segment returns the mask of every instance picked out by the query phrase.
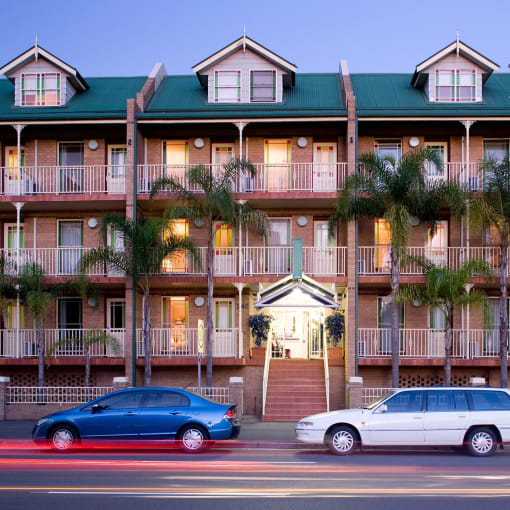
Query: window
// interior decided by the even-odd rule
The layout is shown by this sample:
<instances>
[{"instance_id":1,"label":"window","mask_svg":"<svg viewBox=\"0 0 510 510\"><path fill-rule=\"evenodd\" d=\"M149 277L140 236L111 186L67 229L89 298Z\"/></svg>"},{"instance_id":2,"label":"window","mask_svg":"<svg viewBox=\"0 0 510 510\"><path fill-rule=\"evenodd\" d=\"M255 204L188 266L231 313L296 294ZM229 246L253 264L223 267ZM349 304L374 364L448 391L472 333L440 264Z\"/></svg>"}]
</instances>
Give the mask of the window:
<instances>
[{"instance_id":1,"label":"window","mask_svg":"<svg viewBox=\"0 0 510 510\"><path fill-rule=\"evenodd\" d=\"M273 69L268 71L251 71L250 82L250 102L276 102L276 73Z\"/></svg>"},{"instance_id":2,"label":"window","mask_svg":"<svg viewBox=\"0 0 510 510\"><path fill-rule=\"evenodd\" d=\"M476 101L476 70L465 70L453 69L451 70L436 70L435 75L435 101L440 102L471 102Z\"/></svg>"},{"instance_id":3,"label":"window","mask_svg":"<svg viewBox=\"0 0 510 510\"><path fill-rule=\"evenodd\" d=\"M441 390L434 390L430 391L427 391L427 411L432 412L466 411L470 410L469 409L466 398L465 392L461 390L457 391Z\"/></svg>"},{"instance_id":4,"label":"window","mask_svg":"<svg viewBox=\"0 0 510 510\"><path fill-rule=\"evenodd\" d=\"M58 156L59 166L59 182L58 180L59 191L63 193L82 193L84 189L84 171L83 167L84 157L84 146L83 142L61 142L58 144L59 152Z\"/></svg>"},{"instance_id":5,"label":"window","mask_svg":"<svg viewBox=\"0 0 510 510\"><path fill-rule=\"evenodd\" d=\"M375 151L378 157L388 162L388 166L393 167L394 164L398 164L401 158L402 148L401 139L385 139L383 140L376 140Z\"/></svg>"},{"instance_id":6,"label":"window","mask_svg":"<svg viewBox=\"0 0 510 510\"><path fill-rule=\"evenodd\" d=\"M495 139L493 140L484 140L484 160L491 160L499 163L505 161L509 156L509 140L505 139Z\"/></svg>"},{"instance_id":7,"label":"window","mask_svg":"<svg viewBox=\"0 0 510 510\"><path fill-rule=\"evenodd\" d=\"M94 403L101 406L105 409L111 410L130 409L134 409L139 408L144 392L142 391L130 391L106 397ZM82 411L90 411L93 404L82 409Z\"/></svg>"},{"instance_id":8,"label":"window","mask_svg":"<svg viewBox=\"0 0 510 510\"><path fill-rule=\"evenodd\" d=\"M497 410L510 410L510 395L502 391L486 391L480 390L478 391L469 391L470 399L471 397L472 410L476 411Z\"/></svg>"},{"instance_id":9,"label":"window","mask_svg":"<svg viewBox=\"0 0 510 510\"><path fill-rule=\"evenodd\" d=\"M421 412L423 409L423 391L404 391L395 395L385 402L387 408L387 412Z\"/></svg>"},{"instance_id":10,"label":"window","mask_svg":"<svg viewBox=\"0 0 510 510\"><path fill-rule=\"evenodd\" d=\"M182 394L170 391L154 390L145 391L145 398L143 402L143 408L169 407L189 407L190 403L188 398Z\"/></svg>"},{"instance_id":11,"label":"window","mask_svg":"<svg viewBox=\"0 0 510 510\"><path fill-rule=\"evenodd\" d=\"M241 102L241 75L240 71L215 71L215 102Z\"/></svg>"},{"instance_id":12,"label":"window","mask_svg":"<svg viewBox=\"0 0 510 510\"><path fill-rule=\"evenodd\" d=\"M60 84L61 80L60 73L31 73L31 74L21 74L21 106L53 106L61 104L61 95Z\"/></svg>"},{"instance_id":13,"label":"window","mask_svg":"<svg viewBox=\"0 0 510 510\"><path fill-rule=\"evenodd\" d=\"M189 267L187 255L185 250L178 249L163 259L161 269L162 273L184 273L189 271ZM175 236L181 239L188 238L188 220L186 219L171 220L169 227L165 231L163 236L166 243L169 240L171 235Z\"/></svg>"}]
</instances>

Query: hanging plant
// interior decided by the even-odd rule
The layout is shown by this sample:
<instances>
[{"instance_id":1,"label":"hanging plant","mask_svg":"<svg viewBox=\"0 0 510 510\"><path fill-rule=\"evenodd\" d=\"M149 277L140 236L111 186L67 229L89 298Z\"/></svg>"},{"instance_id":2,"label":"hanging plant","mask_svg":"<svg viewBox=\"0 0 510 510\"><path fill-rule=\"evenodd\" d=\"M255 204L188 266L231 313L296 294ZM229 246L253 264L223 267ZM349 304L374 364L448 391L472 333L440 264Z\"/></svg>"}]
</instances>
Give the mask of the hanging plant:
<instances>
[{"instance_id":1,"label":"hanging plant","mask_svg":"<svg viewBox=\"0 0 510 510\"><path fill-rule=\"evenodd\" d=\"M342 338L344 333L345 325L345 319L343 313L339 312L335 312L325 318L325 325L328 336L333 346L336 347Z\"/></svg>"},{"instance_id":2,"label":"hanging plant","mask_svg":"<svg viewBox=\"0 0 510 510\"><path fill-rule=\"evenodd\" d=\"M267 340L268 334L270 329L270 325L273 318L272 316L261 313L249 316L248 323L250 328L251 334L254 337L256 346L261 346L262 342Z\"/></svg>"}]
</instances>

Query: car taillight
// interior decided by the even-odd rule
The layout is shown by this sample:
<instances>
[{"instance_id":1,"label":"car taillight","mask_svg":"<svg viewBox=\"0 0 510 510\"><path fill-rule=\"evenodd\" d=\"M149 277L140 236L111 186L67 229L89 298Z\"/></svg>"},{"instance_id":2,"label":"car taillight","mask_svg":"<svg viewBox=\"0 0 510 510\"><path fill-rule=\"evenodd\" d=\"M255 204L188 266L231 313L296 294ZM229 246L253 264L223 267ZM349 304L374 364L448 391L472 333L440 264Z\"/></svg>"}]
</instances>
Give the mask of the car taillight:
<instances>
[{"instance_id":1,"label":"car taillight","mask_svg":"<svg viewBox=\"0 0 510 510\"><path fill-rule=\"evenodd\" d=\"M231 419L236 417L236 411L235 407L232 407L225 413L224 418L227 419Z\"/></svg>"}]
</instances>

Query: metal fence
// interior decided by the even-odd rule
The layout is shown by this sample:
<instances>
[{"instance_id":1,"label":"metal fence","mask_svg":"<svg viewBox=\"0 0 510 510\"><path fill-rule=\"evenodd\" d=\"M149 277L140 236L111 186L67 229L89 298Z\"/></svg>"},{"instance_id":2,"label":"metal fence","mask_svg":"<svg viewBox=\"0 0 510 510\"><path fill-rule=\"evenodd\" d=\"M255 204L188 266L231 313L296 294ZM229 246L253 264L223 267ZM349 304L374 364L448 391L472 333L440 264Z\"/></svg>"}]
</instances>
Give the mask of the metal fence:
<instances>
[{"instance_id":1,"label":"metal fence","mask_svg":"<svg viewBox=\"0 0 510 510\"><path fill-rule=\"evenodd\" d=\"M362 393L362 405L366 405L380 397L387 394L395 392L398 389L392 388L363 388Z\"/></svg>"},{"instance_id":2,"label":"metal fence","mask_svg":"<svg viewBox=\"0 0 510 510\"><path fill-rule=\"evenodd\" d=\"M107 394L113 391L113 387L23 387L9 386L7 389L6 404L46 403L73 403L80 404Z\"/></svg>"},{"instance_id":3,"label":"metal fence","mask_svg":"<svg viewBox=\"0 0 510 510\"><path fill-rule=\"evenodd\" d=\"M210 399L220 404L230 404L230 389L227 387L202 387L200 393L201 395ZM182 389L194 392L199 393L197 387L187 387Z\"/></svg>"}]
</instances>

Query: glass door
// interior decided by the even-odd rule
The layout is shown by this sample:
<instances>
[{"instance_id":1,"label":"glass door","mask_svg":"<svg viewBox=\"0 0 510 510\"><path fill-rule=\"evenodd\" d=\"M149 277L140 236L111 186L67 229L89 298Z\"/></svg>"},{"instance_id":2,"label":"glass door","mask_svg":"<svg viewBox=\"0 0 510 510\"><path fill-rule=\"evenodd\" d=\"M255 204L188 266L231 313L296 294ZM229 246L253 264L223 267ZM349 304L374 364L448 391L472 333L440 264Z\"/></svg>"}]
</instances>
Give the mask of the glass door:
<instances>
[{"instance_id":1,"label":"glass door","mask_svg":"<svg viewBox=\"0 0 510 510\"><path fill-rule=\"evenodd\" d=\"M425 255L427 260L434 264L440 266L448 264L448 222L443 220L436 225L437 226L433 234L431 228L427 228L426 252Z\"/></svg>"},{"instance_id":2,"label":"glass door","mask_svg":"<svg viewBox=\"0 0 510 510\"><path fill-rule=\"evenodd\" d=\"M25 165L25 149L21 147L21 169L18 170L18 154L17 147L5 147L5 164L3 184L4 186L4 193L10 195L21 194L25 191L22 184L22 169Z\"/></svg>"},{"instance_id":3,"label":"glass door","mask_svg":"<svg viewBox=\"0 0 510 510\"><path fill-rule=\"evenodd\" d=\"M163 273L185 273L189 272L189 267L187 255L185 250L176 250L170 255L169 255L163 260L161 269ZM180 238L183 239L188 237L188 219L180 219L178 220L172 220L168 229L164 233L164 241L167 241L171 234Z\"/></svg>"},{"instance_id":4,"label":"glass door","mask_svg":"<svg viewBox=\"0 0 510 510\"><path fill-rule=\"evenodd\" d=\"M57 317L57 322L58 326L57 339L59 343L57 354L62 355L75 356L79 356L83 355L83 340L82 307L82 300L77 298L61 298L58 300Z\"/></svg>"},{"instance_id":5,"label":"glass door","mask_svg":"<svg viewBox=\"0 0 510 510\"><path fill-rule=\"evenodd\" d=\"M163 141L163 162L164 166L163 171L163 177L171 177L182 186L186 187L186 172L189 161L189 149L188 142L184 141Z\"/></svg>"},{"instance_id":6,"label":"glass door","mask_svg":"<svg viewBox=\"0 0 510 510\"><path fill-rule=\"evenodd\" d=\"M107 189L108 193L125 193L126 168L127 160L127 153L125 145L111 145L110 144L108 154Z\"/></svg>"},{"instance_id":7,"label":"glass door","mask_svg":"<svg viewBox=\"0 0 510 510\"><path fill-rule=\"evenodd\" d=\"M499 306L500 298L487 298L485 305L485 321L487 329L484 331L483 356L499 356L499 346L500 340L499 329L500 323ZM472 344L471 349L471 356L473 357L480 356L480 352L479 347L477 350Z\"/></svg>"},{"instance_id":8,"label":"glass door","mask_svg":"<svg viewBox=\"0 0 510 510\"><path fill-rule=\"evenodd\" d=\"M374 262L376 272L390 272L391 268L391 257L390 253L391 239L391 233L389 223L385 220L381 218L375 218L375 245Z\"/></svg>"},{"instance_id":9,"label":"glass door","mask_svg":"<svg viewBox=\"0 0 510 510\"><path fill-rule=\"evenodd\" d=\"M391 355L392 351L391 346L391 296L385 296L383 297L378 297L378 317L379 339L379 346L378 351L379 355ZM399 306L399 315L400 341L401 355L403 348L403 334L402 330L404 327L404 306L403 304Z\"/></svg>"},{"instance_id":10,"label":"glass door","mask_svg":"<svg viewBox=\"0 0 510 510\"><path fill-rule=\"evenodd\" d=\"M443 180L447 178L447 171L446 167L447 159L447 150L448 144L445 142L435 142L431 143L426 143L425 147L432 151L438 157L441 162L440 166L433 162L428 161L425 163L426 177L433 180Z\"/></svg>"},{"instance_id":11,"label":"glass door","mask_svg":"<svg viewBox=\"0 0 510 510\"><path fill-rule=\"evenodd\" d=\"M108 334L117 339L117 346L109 343L105 346L106 356L112 357L113 356L120 356L123 351L123 344L125 329L125 298L114 298L110 299L107 299L107 324Z\"/></svg>"},{"instance_id":12,"label":"glass door","mask_svg":"<svg viewBox=\"0 0 510 510\"><path fill-rule=\"evenodd\" d=\"M213 174L215 178L220 178L223 174L224 169L224 165L234 158L234 145L212 144L212 154Z\"/></svg>"},{"instance_id":13,"label":"glass door","mask_svg":"<svg viewBox=\"0 0 510 510\"><path fill-rule=\"evenodd\" d=\"M429 326L431 331L427 348L427 357L437 357L444 358L445 354L445 335L446 321L445 308L441 306L430 308L430 322Z\"/></svg>"},{"instance_id":14,"label":"glass door","mask_svg":"<svg viewBox=\"0 0 510 510\"><path fill-rule=\"evenodd\" d=\"M235 259L233 247L233 238L232 225L228 225L220 223L216 224L215 246L214 269L215 275L231 275L235 274Z\"/></svg>"},{"instance_id":15,"label":"glass door","mask_svg":"<svg viewBox=\"0 0 510 510\"><path fill-rule=\"evenodd\" d=\"M337 167L336 163L337 157L337 149L336 144L321 144L315 143L314 146L313 182L313 191L336 192L337 188Z\"/></svg>"},{"instance_id":16,"label":"glass door","mask_svg":"<svg viewBox=\"0 0 510 510\"><path fill-rule=\"evenodd\" d=\"M328 221L314 221L314 239L313 262L313 274L327 274L329 275L337 273L336 260L336 242L335 238L329 236L328 225Z\"/></svg>"},{"instance_id":17,"label":"glass door","mask_svg":"<svg viewBox=\"0 0 510 510\"><path fill-rule=\"evenodd\" d=\"M324 350L324 321L320 313L316 311L309 312L308 330L308 339L309 359L315 359L322 358L324 355L323 348Z\"/></svg>"},{"instance_id":18,"label":"glass door","mask_svg":"<svg viewBox=\"0 0 510 510\"><path fill-rule=\"evenodd\" d=\"M59 274L72 275L77 274L78 270L78 264L82 254L83 236L83 225L82 221L73 221L63 220L58 222L58 270Z\"/></svg>"},{"instance_id":19,"label":"glass door","mask_svg":"<svg viewBox=\"0 0 510 510\"><path fill-rule=\"evenodd\" d=\"M231 299L215 299L214 302L215 311L214 316L214 333L213 356L218 357L229 357L235 354L235 347L234 342L235 338L234 334L233 307L234 301Z\"/></svg>"},{"instance_id":20,"label":"glass door","mask_svg":"<svg viewBox=\"0 0 510 510\"><path fill-rule=\"evenodd\" d=\"M184 355L188 354L187 334L188 330L188 322L189 318L188 313L188 297L180 296L170 297L166 296L162 298L162 326L163 330L161 338L162 346L162 354L174 354Z\"/></svg>"},{"instance_id":21,"label":"glass door","mask_svg":"<svg viewBox=\"0 0 510 510\"><path fill-rule=\"evenodd\" d=\"M269 233L267 238L265 264L265 272L272 274L288 274L291 270L290 230L290 219L269 219Z\"/></svg>"},{"instance_id":22,"label":"glass door","mask_svg":"<svg viewBox=\"0 0 510 510\"><path fill-rule=\"evenodd\" d=\"M83 166L84 162L83 158L84 150L84 146L83 142L59 142L59 168L60 172L59 185L59 193L82 193L84 190L84 170Z\"/></svg>"},{"instance_id":23,"label":"glass door","mask_svg":"<svg viewBox=\"0 0 510 510\"><path fill-rule=\"evenodd\" d=\"M291 177L291 146L290 141L284 140L265 140L265 175L266 189L272 191L285 191L290 189Z\"/></svg>"},{"instance_id":24,"label":"glass door","mask_svg":"<svg viewBox=\"0 0 510 510\"><path fill-rule=\"evenodd\" d=\"M17 223L6 223L4 226L4 246L6 249L4 250L6 267L3 270L8 274L14 274L16 269L18 250L21 249L20 258L20 263L22 264L26 261L23 259L24 237L24 224L20 224L20 237L18 240L17 229Z\"/></svg>"},{"instance_id":25,"label":"glass door","mask_svg":"<svg viewBox=\"0 0 510 510\"><path fill-rule=\"evenodd\" d=\"M124 240L122 231L117 230L110 225L108 225L107 230L107 246L111 248L116 252L124 252ZM107 267L107 275L110 277L122 277L126 274L123 271L109 267Z\"/></svg>"}]
</instances>

